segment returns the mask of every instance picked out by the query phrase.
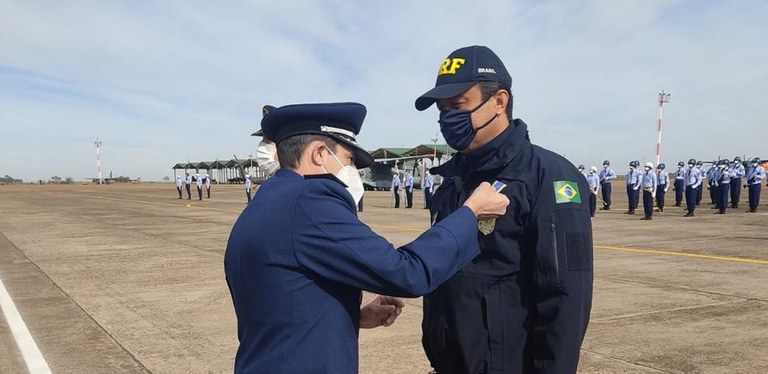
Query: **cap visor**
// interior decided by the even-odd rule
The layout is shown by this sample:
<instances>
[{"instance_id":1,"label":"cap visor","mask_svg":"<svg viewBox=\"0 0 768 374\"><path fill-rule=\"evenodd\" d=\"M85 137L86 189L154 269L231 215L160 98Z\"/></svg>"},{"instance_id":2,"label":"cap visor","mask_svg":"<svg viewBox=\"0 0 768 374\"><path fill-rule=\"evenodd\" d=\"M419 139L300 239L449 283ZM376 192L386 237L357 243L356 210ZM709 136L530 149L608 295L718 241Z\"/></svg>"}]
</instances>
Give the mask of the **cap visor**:
<instances>
[{"instance_id":1,"label":"cap visor","mask_svg":"<svg viewBox=\"0 0 768 374\"><path fill-rule=\"evenodd\" d=\"M355 162L355 167L359 169L365 168L369 166L374 163L374 158L372 155L357 144L339 136L335 136L332 134L326 133L322 133L322 134L330 137L336 141L350 148L354 156Z\"/></svg>"},{"instance_id":2,"label":"cap visor","mask_svg":"<svg viewBox=\"0 0 768 374\"><path fill-rule=\"evenodd\" d=\"M259 130L251 134L251 136L263 136L263 130Z\"/></svg>"},{"instance_id":3,"label":"cap visor","mask_svg":"<svg viewBox=\"0 0 768 374\"><path fill-rule=\"evenodd\" d=\"M467 82L446 84L437 86L416 99L415 106L417 110L422 111L428 108L438 100L454 97L466 91L478 82L471 81L473 82Z\"/></svg>"}]
</instances>

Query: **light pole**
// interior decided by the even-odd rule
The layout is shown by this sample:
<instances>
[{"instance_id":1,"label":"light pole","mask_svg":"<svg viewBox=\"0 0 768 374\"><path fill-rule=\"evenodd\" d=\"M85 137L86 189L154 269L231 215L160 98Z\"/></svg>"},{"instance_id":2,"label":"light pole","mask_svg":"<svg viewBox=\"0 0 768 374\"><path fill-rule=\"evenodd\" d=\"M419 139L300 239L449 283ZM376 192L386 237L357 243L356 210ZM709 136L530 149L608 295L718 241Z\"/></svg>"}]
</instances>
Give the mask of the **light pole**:
<instances>
[{"instance_id":1,"label":"light pole","mask_svg":"<svg viewBox=\"0 0 768 374\"><path fill-rule=\"evenodd\" d=\"M97 168L97 171L99 183L100 187L102 184L102 176L101 172L100 155L100 148L102 144L102 142L97 138L94 143L96 147Z\"/></svg>"},{"instance_id":2,"label":"light pole","mask_svg":"<svg viewBox=\"0 0 768 374\"><path fill-rule=\"evenodd\" d=\"M659 106L658 129L658 135L656 151L656 166L658 166L660 159L661 140L662 132L662 127L663 107L664 103L668 103L670 101L671 93L666 93L663 89L659 96Z\"/></svg>"}]
</instances>

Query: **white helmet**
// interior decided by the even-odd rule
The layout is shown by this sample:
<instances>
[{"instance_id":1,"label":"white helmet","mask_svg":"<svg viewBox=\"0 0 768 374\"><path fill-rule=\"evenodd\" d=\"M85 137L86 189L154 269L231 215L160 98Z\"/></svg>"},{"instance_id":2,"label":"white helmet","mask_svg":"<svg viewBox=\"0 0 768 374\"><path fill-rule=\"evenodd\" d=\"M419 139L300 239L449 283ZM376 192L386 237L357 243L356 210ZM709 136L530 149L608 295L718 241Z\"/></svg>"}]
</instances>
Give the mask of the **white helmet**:
<instances>
[{"instance_id":1,"label":"white helmet","mask_svg":"<svg viewBox=\"0 0 768 374\"><path fill-rule=\"evenodd\" d=\"M651 162L647 162L645 165L645 167L653 169L653 163Z\"/></svg>"},{"instance_id":2,"label":"white helmet","mask_svg":"<svg viewBox=\"0 0 768 374\"><path fill-rule=\"evenodd\" d=\"M597 172L597 167L595 166L591 166L590 169L591 172Z\"/></svg>"}]
</instances>

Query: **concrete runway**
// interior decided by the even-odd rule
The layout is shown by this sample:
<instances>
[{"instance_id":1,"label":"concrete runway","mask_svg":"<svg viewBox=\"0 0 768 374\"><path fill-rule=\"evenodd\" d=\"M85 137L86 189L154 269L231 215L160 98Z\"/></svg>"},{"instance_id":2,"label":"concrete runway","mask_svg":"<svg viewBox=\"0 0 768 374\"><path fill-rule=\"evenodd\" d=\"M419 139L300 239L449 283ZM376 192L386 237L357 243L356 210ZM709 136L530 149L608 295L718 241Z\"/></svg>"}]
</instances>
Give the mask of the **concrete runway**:
<instances>
[{"instance_id":1,"label":"concrete runway","mask_svg":"<svg viewBox=\"0 0 768 374\"><path fill-rule=\"evenodd\" d=\"M0 297L6 317L0 319L0 373L27 373L25 360L44 372L46 366L52 373L231 373L237 343L236 320L223 274L223 255L230 229L246 202L242 186L212 186L212 200L178 200L174 184L0 186L0 278L34 344L24 339L19 321L8 317L9 302ZM746 191L742 197L742 209L715 216L705 203L692 218L682 218L683 210L670 204L651 221L639 221L641 215L625 215L626 199L621 182L614 186L614 210L599 213L593 221L595 249L595 292L591 323L582 350L579 373L768 373L768 209L764 202L757 214L746 214ZM393 327L360 331L360 373L425 373L430 369L420 345L421 299L409 299L403 314ZM391 209L389 192L367 192L362 220L398 246L409 242L428 226L428 212L422 208L422 194L415 192L415 209ZM17 338L28 343L19 348Z\"/></svg>"}]
</instances>

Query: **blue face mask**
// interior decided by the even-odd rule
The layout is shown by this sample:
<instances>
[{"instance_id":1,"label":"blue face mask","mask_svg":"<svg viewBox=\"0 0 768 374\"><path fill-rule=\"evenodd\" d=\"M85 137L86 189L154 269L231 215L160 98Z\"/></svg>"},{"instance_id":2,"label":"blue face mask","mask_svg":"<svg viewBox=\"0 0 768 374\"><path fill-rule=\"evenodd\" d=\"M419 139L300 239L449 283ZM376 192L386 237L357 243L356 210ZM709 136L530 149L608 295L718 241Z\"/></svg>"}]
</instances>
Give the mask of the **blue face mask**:
<instances>
[{"instance_id":1,"label":"blue face mask","mask_svg":"<svg viewBox=\"0 0 768 374\"><path fill-rule=\"evenodd\" d=\"M440 125L441 132L449 146L459 151L462 151L468 148L478 131L487 126L499 115L495 115L485 123L476 129L472 126L471 114L488 102L492 96L491 96L471 110L456 109L452 110L441 111L438 122Z\"/></svg>"}]
</instances>

